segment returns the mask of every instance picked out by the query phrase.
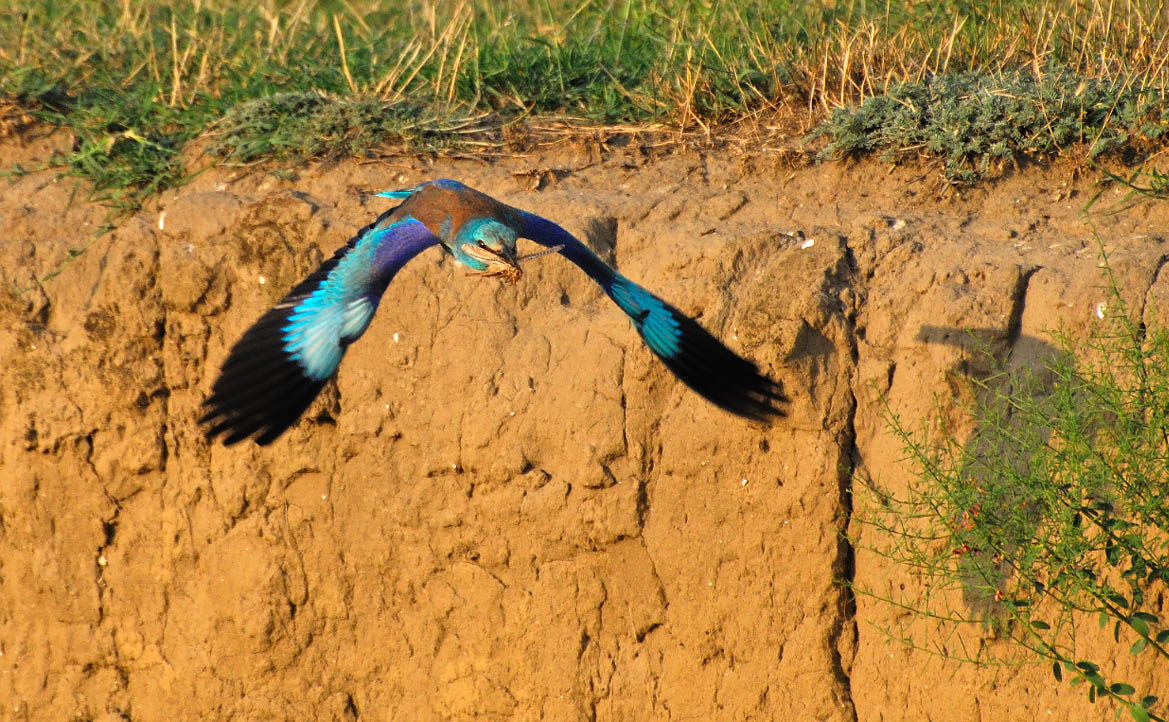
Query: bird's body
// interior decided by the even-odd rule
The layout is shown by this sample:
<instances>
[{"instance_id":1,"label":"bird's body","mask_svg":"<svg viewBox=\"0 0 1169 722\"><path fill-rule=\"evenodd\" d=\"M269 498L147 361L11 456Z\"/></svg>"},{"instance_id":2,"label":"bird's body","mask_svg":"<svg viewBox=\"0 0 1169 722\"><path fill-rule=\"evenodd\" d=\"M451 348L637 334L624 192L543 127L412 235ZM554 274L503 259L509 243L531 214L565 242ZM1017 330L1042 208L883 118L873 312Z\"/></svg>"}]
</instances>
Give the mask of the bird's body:
<instances>
[{"instance_id":1,"label":"bird's body","mask_svg":"<svg viewBox=\"0 0 1169 722\"><path fill-rule=\"evenodd\" d=\"M515 281L521 274L515 240L521 236L553 249L583 269L629 317L651 350L687 385L718 406L750 419L766 420L781 413L775 403L785 400L775 383L759 373L755 365L731 352L690 318L620 274L560 226L537 215L513 208L456 181L436 180L409 190L377 194L403 201L377 218L256 322L233 347L205 404L208 410L201 422L208 424L208 437L224 436L225 445L253 436L260 445L272 442L298 419L338 367L345 349L365 331L388 284L404 264L431 246L441 245L457 262L480 275L500 275Z\"/></svg>"}]
</instances>

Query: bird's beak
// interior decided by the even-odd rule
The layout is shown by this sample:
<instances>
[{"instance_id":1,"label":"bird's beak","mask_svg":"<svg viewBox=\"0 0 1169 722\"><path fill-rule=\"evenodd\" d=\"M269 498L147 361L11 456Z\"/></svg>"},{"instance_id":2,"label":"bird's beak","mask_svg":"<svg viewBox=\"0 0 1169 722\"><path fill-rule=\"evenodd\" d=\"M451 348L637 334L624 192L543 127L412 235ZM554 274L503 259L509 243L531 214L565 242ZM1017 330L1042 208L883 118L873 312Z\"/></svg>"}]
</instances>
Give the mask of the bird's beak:
<instances>
[{"instance_id":1,"label":"bird's beak","mask_svg":"<svg viewBox=\"0 0 1169 722\"><path fill-rule=\"evenodd\" d=\"M518 255L515 248L509 248L505 246L499 254L499 258L517 271L521 270Z\"/></svg>"}]
</instances>

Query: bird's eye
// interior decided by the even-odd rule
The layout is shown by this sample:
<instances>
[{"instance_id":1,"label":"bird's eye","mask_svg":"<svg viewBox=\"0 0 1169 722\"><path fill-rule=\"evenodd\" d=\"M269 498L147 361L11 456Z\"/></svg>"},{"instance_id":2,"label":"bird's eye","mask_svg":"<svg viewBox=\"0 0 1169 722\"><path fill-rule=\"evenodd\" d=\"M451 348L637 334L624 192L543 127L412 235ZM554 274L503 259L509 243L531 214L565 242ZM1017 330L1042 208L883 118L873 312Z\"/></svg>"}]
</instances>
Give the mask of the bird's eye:
<instances>
[{"instance_id":1,"label":"bird's eye","mask_svg":"<svg viewBox=\"0 0 1169 722\"><path fill-rule=\"evenodd\" d=\"M479 247L485 250L489 250L487 246L484 241L478 239L477 243L478 247Z\"/></svg>"}]
</instances>

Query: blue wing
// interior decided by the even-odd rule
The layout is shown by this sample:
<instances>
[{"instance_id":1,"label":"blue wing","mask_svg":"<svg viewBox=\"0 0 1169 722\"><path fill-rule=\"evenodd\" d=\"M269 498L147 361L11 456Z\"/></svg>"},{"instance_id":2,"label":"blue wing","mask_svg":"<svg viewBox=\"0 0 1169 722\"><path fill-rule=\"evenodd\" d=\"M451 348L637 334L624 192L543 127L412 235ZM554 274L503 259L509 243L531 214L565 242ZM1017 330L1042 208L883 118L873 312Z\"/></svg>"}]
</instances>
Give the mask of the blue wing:
<instances>
[{"instance_id":1,"label":"blue wing","mask_svg":"<svg viewBox=\"0 0 1169 722\"><path fill-rule=\"evenodd\" d=\"M631 320L635 328L647 345L683 383L719 407L743 417L763 421L784 414L775 404L787 400L775 382L759 373L756 365L734 353L705 330L693 319L617 272L577 239L555 223L534 214L521 211L524 227L522 236L546 246L562 246L560 253L587 273Z\"/></svg>"},{"instance_id":2,"label":"blue wing","mask_svg":"<svg viewBox=\"0 0 1169 722\"><path fill-rule=\"evenodd\" d=\"M423 224L410 218L392 219L393 208L366 227L250 327L231 350L205 404L208 410L199 423L208 424L207 434L211 439L225 433L224 444L230 445L254 435L258 445L271 443L297 420L336 371L347 346L364 333L385 290L397 271L423 250L440 242Z\"/></svg>"}]
</instances>

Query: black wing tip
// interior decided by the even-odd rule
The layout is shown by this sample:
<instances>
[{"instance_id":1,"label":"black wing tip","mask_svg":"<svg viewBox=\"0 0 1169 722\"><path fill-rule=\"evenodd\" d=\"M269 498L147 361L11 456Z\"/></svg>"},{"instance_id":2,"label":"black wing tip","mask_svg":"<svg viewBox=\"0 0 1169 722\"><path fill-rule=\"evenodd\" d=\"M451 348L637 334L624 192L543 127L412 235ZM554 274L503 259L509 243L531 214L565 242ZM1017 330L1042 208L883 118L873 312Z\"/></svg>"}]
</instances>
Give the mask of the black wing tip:
<instances>
[{"instance_id":1,"label":"black wing tip","mask_svg":"<svg viewBox=\"0 0 1169 722\"><path fill-rule=\"evenodd\" d=\"M204 433L210 442L221 436L226 447L251 437L261 447L271 443L298 421L328 380L315 380L305 376L300 366L284 352L283 329L298 302L314 292L364 235L397 210L395 206L358 231L356 235L291 290L280 303L266 311L244 334L231 349L212 388L212 393L202 404L207 410L198 423L209 427Z\"/></svg>"},{"instance_id":2,"label":"black wing tip","mask_svg":"<svg viewBox=\"0 0 1169 722\"><path fill-rule=\"evenodd\" d=\"M740 356L728 348L693 319L670 306L671 312L678 323L680 345L679 353L672 357L660 357L668 368L687 386L716 406L737 416L766 425L788 414L780 405L790 402L780 384L761 373L756 364Z\"/></svg>"},{"instance_id":3,"label":"black wing tip","mask_svg":"<svg viewBox=\"0 0 1169 722\"><path fill-rule=\"evenodd\" d=\"M271 443L298 421L328 380L315 380L304 375L302 368L284 352L281 328L287 323L292 304L283 303L266 312L234 345L225 360L210 395L203 403L204 413L198 423L207 427L204 434L211 442L222 435L224 446L230 446L251 437L261 447Z\"/></svg>"},{"instance_id":4,"label":"black wing tip","mask_svg":"<svg viewBox=\"0 0 1169 722\"><path fill-rule=\"evenodd\" d=\"M211 443L221 436L223 446L231 446L250 438L259 446L269 445L297 423L322 389L325 382L318 382L302 377L303 381L257 381L252 391L238 392L214 392L202 405L207 411L199 420L199 424L206 427L204 434Z\"/></svg>"},{"instance_id":5,"label":"black wing tip","mask_svg":"<svg viewBox=\"0 0 1169 722\"><path fill-rule=\"evenodd\" d=\"M257 338L272 332L261 322L250 330L231 351L209 396L202 405L207 410L198 422L207 427L205 433L210 441L222 436L224 446L230 446L251 437L261 447L270 444L297 422L328 381L307 378L297 363L286 356L279 345L257 344Z\"/></svg>"},{"instance_id":6,"label":"black wing tip","mask_svg":"<svg viewBox=\"0 0 1169 722\"><path fill-rule=\"evenodd\" d=\"M764 425L769 425L779 418L787 417L787 412L779 405L789 403L788 399L777 384L763 375L756 375L755 379L749 379L747 384L739 384L731 383L715 389L698 387L694 384L686 384L712 403L725 411L750 421Z\"/></svg>"}]
</instances>

